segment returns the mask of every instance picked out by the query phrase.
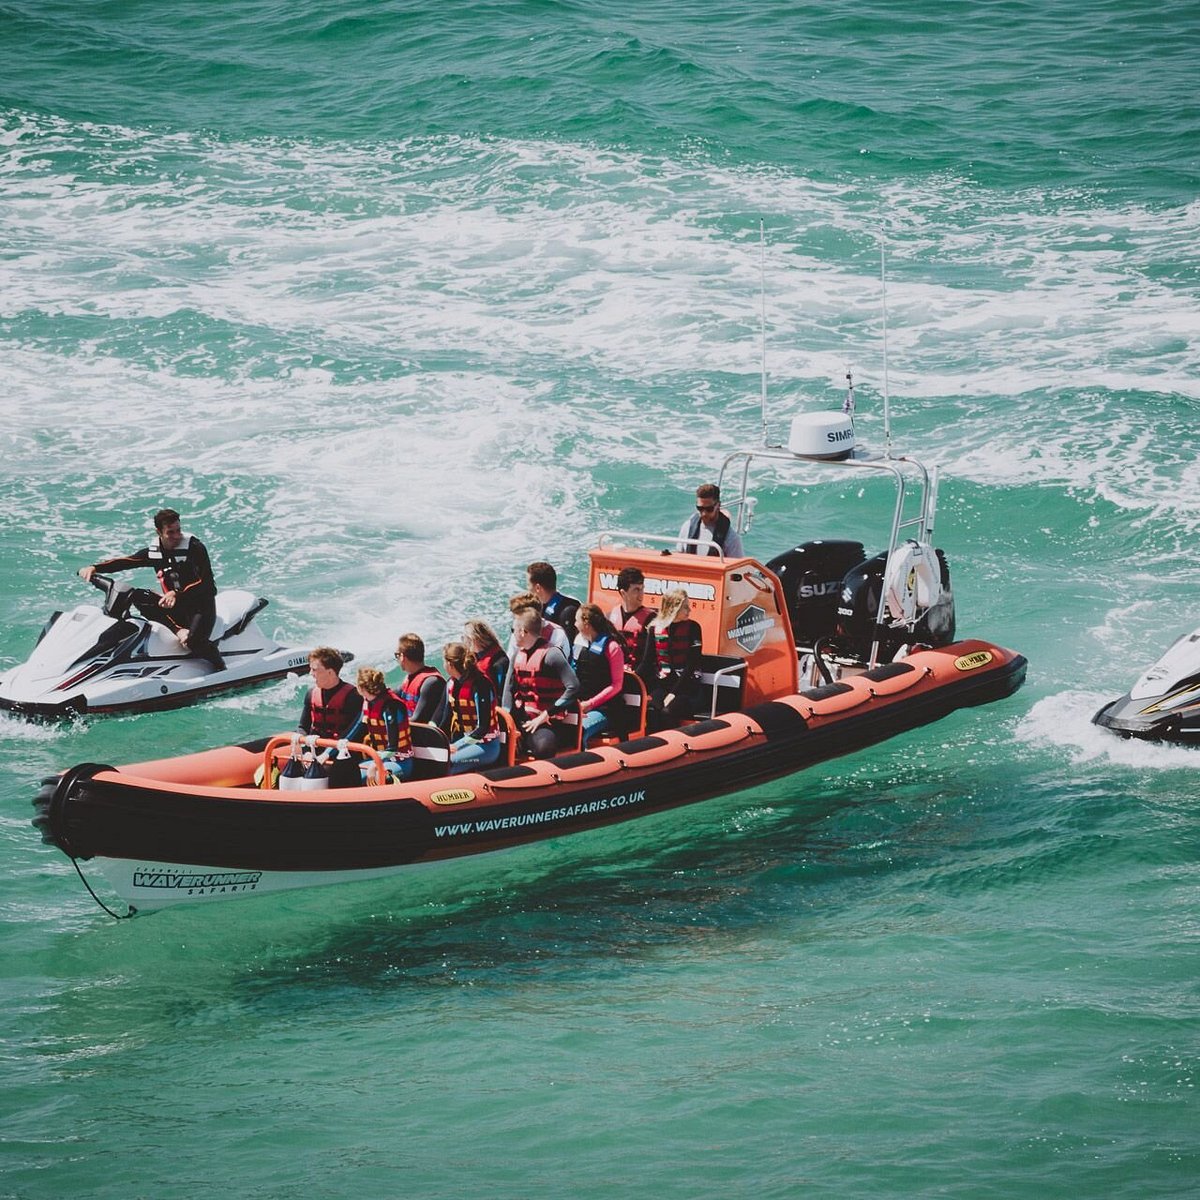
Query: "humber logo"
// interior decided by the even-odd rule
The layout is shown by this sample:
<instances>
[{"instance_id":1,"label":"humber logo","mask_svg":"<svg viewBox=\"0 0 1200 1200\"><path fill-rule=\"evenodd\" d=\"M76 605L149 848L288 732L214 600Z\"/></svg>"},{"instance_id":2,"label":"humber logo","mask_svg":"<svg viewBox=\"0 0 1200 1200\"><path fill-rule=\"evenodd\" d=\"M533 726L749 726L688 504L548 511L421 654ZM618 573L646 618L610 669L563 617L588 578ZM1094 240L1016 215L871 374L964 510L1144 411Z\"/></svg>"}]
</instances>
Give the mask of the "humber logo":
<instances>
[{"instance_id":1,"label":"humber logo","mask_svg":"<svg viewBox=\"0 0 1200 1200\"><path fill-rule=\"evenodd\" d=\"M455 805L470 802L476 798L474 792L468 789L456 789L435 792L430 795L429 799L435 804L445 806Z\"/></svg>"},{"instance_id":2,"label":"humber logo","mask_svg":"<svg viewBox=\"0 0 1200 1200\"><path fill-rule=\"evenodd\" d=\"M993 661L993 655L988 651L979 651L974 653L961 656L955 659L954 664L955 668L963 672L976 669Z\"/></svg>"}]
</instances>

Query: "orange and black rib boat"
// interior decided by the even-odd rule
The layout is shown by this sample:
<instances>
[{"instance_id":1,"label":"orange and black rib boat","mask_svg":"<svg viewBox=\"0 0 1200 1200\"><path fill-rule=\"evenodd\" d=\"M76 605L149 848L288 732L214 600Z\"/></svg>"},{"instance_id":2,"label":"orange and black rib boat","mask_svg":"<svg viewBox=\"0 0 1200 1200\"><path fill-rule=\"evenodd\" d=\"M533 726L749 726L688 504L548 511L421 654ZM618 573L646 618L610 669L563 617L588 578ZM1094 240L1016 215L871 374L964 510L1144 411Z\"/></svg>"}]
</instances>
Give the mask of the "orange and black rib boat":
<instances>
[{"instance_id":1,"label":"orange and black rib boat","mask_svg":"<svg viewBox=\"0 0 1200 1200\"><path fill-rule=\"evenodd\" d=\"M871 458L841 444L837 460L818 458L803 439L798 447L759 450L726 459L722 481L745 459L740 497L728 506L738 527L748 526L747 478L750 459L882 471L896 481L897 498L888 547L871 559L860 542L806 542L769 562L693 552L673 539L607 533L590 553L588 599L607 610L617 601L616 574L627 565L642 569L651 608L671 589L684 588L703 634L704 707L680 727L646 733L645 689L630 675L631 735L545 760L520 761L513 729L507 728L507 761L477 773L446 776L446 736L435 728L417 726L418 776L408 783L388 782L376 758L371 785L304 791L279 790L273 769L294 739L288 734L178 757L116 767L85 762L45 781L34 803L42 836L76 861L97 869L133 911L400 873L417 864L461 858L620 822L756 786L939 720L961 708L990 703L1015 693L1025 679L1026 660L1019 654L983 640L956 640L948 566L931 540L936 481L913 459ZM914 473L919 483L914 512L907 488Z\"/></svg>"}]
</instances>

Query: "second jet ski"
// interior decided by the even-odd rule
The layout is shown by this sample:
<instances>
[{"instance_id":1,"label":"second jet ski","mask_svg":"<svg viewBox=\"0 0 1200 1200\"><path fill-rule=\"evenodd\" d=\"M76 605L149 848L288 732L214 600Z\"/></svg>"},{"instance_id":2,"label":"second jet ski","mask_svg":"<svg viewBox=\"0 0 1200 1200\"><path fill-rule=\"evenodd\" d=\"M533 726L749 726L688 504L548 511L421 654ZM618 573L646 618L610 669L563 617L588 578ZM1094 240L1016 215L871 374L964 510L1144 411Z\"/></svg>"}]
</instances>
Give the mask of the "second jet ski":
<instances>
[{"instance_id":1,"label":"second jet ski","mask_svg":"<svg viewBox=\"0 0 1200 1200\"><path fill-rule=\"evenodd\" d=\"M1191 745L1200 743L1200 627L1176 640L1159 659L1142 673L1128 693L1102 707L1093 718L1093 723L1112 730L1121 736Z\"/></svg>"}]
</instances>

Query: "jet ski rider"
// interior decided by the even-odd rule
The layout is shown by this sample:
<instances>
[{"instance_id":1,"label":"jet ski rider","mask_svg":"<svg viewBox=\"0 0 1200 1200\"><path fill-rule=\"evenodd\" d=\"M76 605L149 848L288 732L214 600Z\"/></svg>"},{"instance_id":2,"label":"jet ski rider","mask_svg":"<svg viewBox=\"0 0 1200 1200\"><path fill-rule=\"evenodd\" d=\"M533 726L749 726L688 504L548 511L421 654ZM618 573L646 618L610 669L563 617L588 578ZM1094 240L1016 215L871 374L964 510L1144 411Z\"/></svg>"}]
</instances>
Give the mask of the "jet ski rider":
<instances>
[{"instance_id":1,"label":"jet ski rider","mask_svg":"<svg viewBox=\"0 0 1200 1200\"><path fill-rule=\"evenodd\" d=\"M96 572L109 573L145 567L155 570L162 588L161 597L140 588L133 593L132 604L144 618L167 627L190 653L209 662L215 670L225 670L225 663L210 636L216 617L215 599L217 590L207 549L199 539L182 533L179 512L165 507L153 516L158 542L125 556L117 557L80 568L78 574L89 583Z\"/></svg>"}]
</instances>

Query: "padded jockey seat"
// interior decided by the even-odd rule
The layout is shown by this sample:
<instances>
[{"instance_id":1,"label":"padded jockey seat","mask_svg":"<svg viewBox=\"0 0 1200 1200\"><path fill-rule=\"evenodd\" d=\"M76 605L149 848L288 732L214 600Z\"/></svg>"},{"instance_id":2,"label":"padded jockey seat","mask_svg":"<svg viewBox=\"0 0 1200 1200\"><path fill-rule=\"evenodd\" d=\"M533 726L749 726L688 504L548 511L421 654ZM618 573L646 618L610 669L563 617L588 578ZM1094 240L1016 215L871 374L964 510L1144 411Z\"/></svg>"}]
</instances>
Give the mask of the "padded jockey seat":
<instances>
[{"instance_id":1,"label":"padded jockey seat","mask_svg":"<svg viewBox=\"0 0 1200 1200\"><path fill-rule=\"evenodd\" d=\"M704 654L701 659L701 681L703 698L697 716L706 717L737 710L743 707L746 660L740 657Z\"/></svg>"},{"instance_id":2,"label":"padded jockey seat","mask_svg":"<svg viewBox=\"0 0 1200 1200\"><path fill-rule=\"evenodd\" d=\"M625 707L625 729L602 733L591 745L607 745L645 736L648 707L648 695L645 683L638 674L626 669L621 699Z\"/></svg>"},{"instance_id":3,"label":"padded jockey seat","mask_svg":"<svg viewBox=\"0 0 1200 1200\"><path fill-rule=\"evenodd\" d=\"M501 706L497 706L496 711L500 729L500 737L504 748L500 760L501 765L513 766L520 761L534 761L522 751L520 732L510 712ZM560 753L578 752L582 747L582 709L578 703L567 710L562 720L574 729L574 742L560 749Z\"/></svg>"},{"instance_id":4,"label":"padded jockey seat","mask_svg":"<svg viewBox=\"0 0 1200 1200\"><path fill-rule=\"evenodd\" d=\"M410 721L410 727L414 756L413 780L421 779L438 778L447 775L449 766L449 739L441 729L434 725Z\"/></svg>"}]
</instances>

